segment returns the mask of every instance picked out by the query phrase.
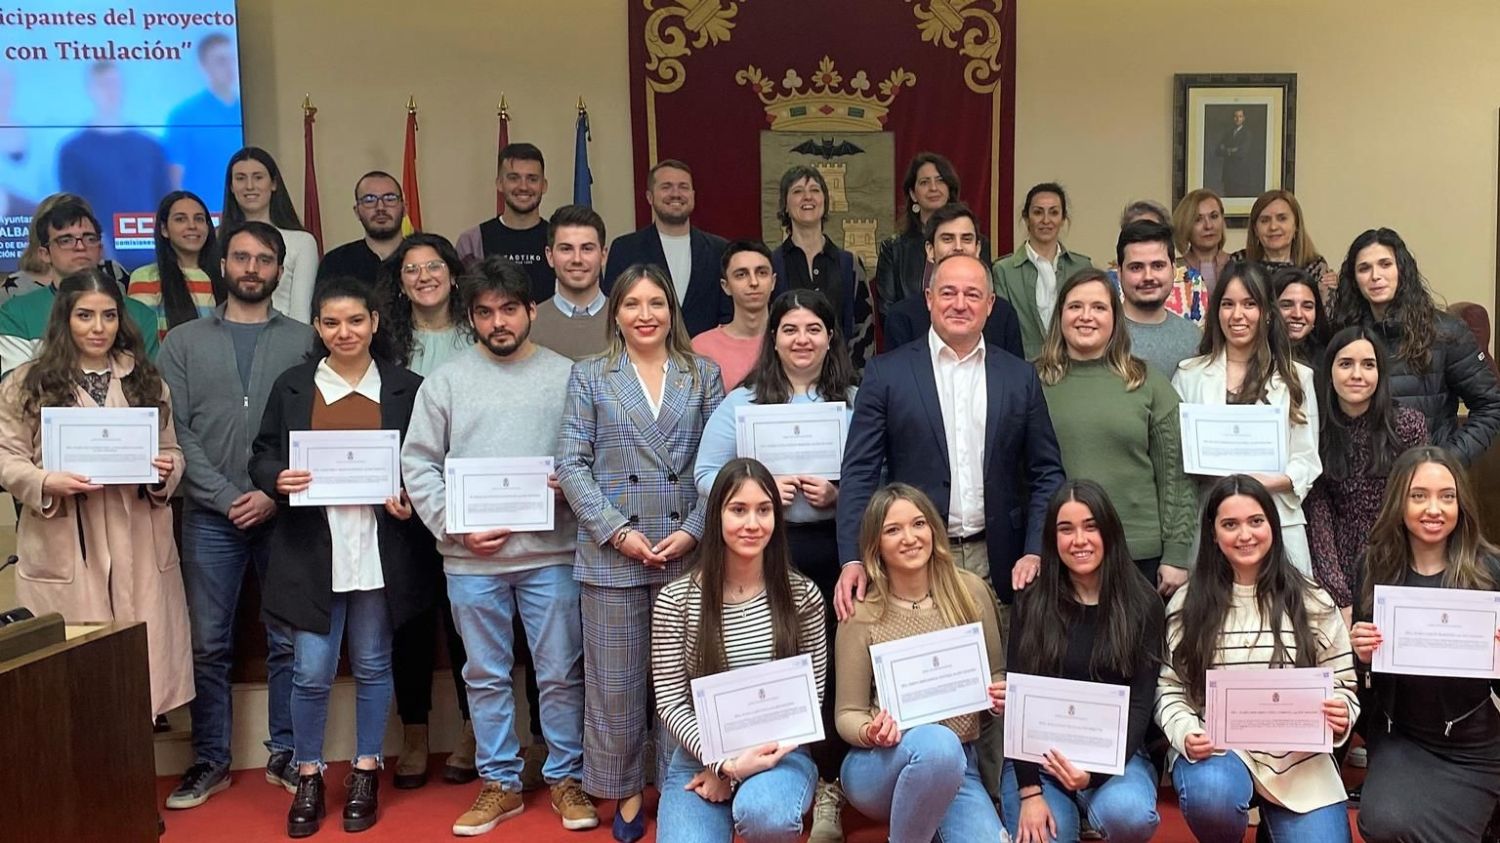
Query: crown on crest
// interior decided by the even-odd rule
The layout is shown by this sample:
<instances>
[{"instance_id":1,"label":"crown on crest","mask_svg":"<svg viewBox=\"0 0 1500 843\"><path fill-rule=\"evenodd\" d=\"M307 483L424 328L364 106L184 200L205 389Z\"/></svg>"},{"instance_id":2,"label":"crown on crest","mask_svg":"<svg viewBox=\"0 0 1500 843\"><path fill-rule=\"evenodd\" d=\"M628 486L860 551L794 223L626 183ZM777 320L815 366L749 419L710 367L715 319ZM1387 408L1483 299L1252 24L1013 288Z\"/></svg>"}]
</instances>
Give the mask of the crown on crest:
<instances>
[{"instance_id":1,"label":"crown on crest","mask_svg":"<svg viewBox=\"0 0 1500 843\"><path fill-rule=\"evenodd\" d=\"M778 86L758 68L752 65L736 73L736 83L751 87L763 103L771 129L777 131L882 131L889 108L901 88L915 86L916 75L899 67L876 86L878 94L870 93L872 84L865 70L860 70L845 84L832 59L824 55L816 72L805 82L794 68L788 68Z\"/></svg>"}]
</instances>

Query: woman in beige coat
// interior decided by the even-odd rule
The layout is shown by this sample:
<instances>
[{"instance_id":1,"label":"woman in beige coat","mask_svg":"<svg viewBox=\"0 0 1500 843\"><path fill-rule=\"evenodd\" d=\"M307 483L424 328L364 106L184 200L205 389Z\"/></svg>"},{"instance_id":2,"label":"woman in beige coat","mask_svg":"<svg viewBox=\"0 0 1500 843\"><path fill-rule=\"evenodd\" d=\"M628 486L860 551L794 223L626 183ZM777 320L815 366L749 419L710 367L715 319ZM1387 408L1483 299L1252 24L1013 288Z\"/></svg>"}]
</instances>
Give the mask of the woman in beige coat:
<instances>
[{"instance_id":1,"label":"woman in beige coat","mask_svg":"<svg viewBox=\"0 0 1500 843\"><path fill-rule=\"evenodd\" d=\"M59 285L37 358L11 372L0 387L0 483L22 505L17 532L19 601L37 613L58 612L69 623L146 622L153 716L187 703L194 694L187 610L168 502L183 473L184 461L172 425L168 389L144 353L141 334L124 315L125 303L117 283L92 268L64 279ZM153 461L161 479L156 485L99 485L80 475L41 469L40 408L51 406L159 408L159 453Z\"/></svg>"}]
</instances>

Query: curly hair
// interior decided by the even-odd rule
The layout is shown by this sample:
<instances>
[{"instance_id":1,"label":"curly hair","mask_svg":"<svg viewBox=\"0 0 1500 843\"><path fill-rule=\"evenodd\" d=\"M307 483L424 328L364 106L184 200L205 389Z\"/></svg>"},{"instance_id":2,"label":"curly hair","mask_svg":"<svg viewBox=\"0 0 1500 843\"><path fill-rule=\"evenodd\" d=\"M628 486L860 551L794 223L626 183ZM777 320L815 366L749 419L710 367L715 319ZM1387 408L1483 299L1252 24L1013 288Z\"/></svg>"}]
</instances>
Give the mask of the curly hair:
<instances>
[{"instance_id":1,"label":"curly hair","mask_svg":"<svg viewBox=\"0 0 1500 843\"><path fill-rule=\"evenodd\" d=\"M387 310L383 312L380 332L386 334L398 362L404 366L410 365L416 346L413 306L405 291L401 276L401 269L409 252L417 247L427 247L434 250L448 268L450 289L447 304L447 315L451 325L463 326L467 321L458 287L458 281L465 271L461 258L450 241L440 235L429 233L413 233L403 239L392 254L381 263L377 276L376 292L379 299L387 304Z\"/></svg>"},{"instance_id":2,"label":"curly hair","mask_svg":"<svg viewBox=\"0 0 1500 843\"><path fill-rule=\"evenodd\" d=\"M1339 272L1339 281L1330 306L1330 319L1335 329L1378 321L1357 282L1357 262L1360 252L1374 245L1384 246L1393 253L1397 274L1395 294L1382 318L1399 326L1402 339L1399 347L1390 350L1394 357L1405 362L1414 373L1427 373L1431 362L1431 350L1437 335L1438 309L1435 299L1419 269L1414 257L1398 233L1390 228L1369 229L1357 236L1351 244Z\"/></svg>"}]
</instances>

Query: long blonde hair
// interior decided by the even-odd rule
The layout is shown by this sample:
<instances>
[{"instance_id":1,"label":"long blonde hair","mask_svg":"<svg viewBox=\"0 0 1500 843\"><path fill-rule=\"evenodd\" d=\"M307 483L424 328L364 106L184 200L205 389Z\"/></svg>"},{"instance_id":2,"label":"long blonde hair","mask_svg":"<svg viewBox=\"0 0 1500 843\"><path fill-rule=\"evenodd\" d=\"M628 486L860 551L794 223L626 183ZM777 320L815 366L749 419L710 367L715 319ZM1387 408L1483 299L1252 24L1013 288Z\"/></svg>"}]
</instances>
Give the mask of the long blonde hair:
<instances>
[{"instance_id":1,"label":"long blonde hair","mask_svg":"<svg viewBox=\"0 0 1500 843\"><path fill-rule=\"evenodd\" d=\"M896 481L876 491L872 496L861 521L859 546L863 563L870 579L865 602L874 606L877 621L883 617L888 604L886 597L890 594L890 581L880 549L881 536L888 511L895 502L903 500L915 506L926 520L932 535L932 552L928 562L929 585L935 606L949 627L980 621L980 610L960 578L944 528L945 522L928 496L916 487Z\"/></svg>"},{"instance_id":2,"label":"long blonde hair","mask_svg":"<svg viewBox=\"0 0 1500 843\"><path fill-rule=\"evenodd\" d=\"M1062 284L1057 293L1057 300L1040 353L1035 362L1039 378L1046 386L1054 386L1068 375L1072 362L1061 328L1064 306L1071 292L1086 284L1098 283L1104 286L1110 302L1112 325L1112 334L1106 345L1103 359L1108 368L1124 381L1127 391L1134 391L1145 382L1147 375L1146 364L1132 354L1130 337L1124 322L1121 305L1105 271L1091 267L1086 267L1077 271Z\"/></svg>"},{"instance_id":3,"label":"long blonde hair","mask_svg":"<svg viewBox=\"0 0 1500 843\"><path fill-rule=\"evenodd\" d=\"M670 277L652 264L639 263L629 267L617 277L608 296L605 308L610 329L609 343L604 353L611 367L616 366L627 353L623 332L618 328L617 315L625 299L642 281L650 281L664 292L668 307L670 323L666 340L666 349L670 359L689 374L696 388L698 379L698 369L694 362L694 355L677 296Z\"/></svg>"}]
</instances>

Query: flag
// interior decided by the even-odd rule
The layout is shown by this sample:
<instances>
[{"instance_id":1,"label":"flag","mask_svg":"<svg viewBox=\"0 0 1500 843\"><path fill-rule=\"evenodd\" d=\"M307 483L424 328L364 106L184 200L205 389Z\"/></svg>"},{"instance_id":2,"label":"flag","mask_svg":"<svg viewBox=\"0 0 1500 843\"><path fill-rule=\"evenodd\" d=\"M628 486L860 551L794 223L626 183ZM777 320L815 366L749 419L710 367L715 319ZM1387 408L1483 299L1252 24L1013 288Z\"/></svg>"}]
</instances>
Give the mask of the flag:
<instances>
[{"instance_id":1,"label":"flag","mask_svg":"<svg viewBox=\"0 0 1500 843\"><path fill-rule=\"evenodd\" d=\"M305 163L304 186L304 212L303 221L306 229L315 238L320 259L323 253L323 241L314 155L314 123L317 109L310 104L310 97L305 97L303 106L304 114L304 147Z\"/></svg>"},{"instance_id":2,"label":"flag","mask_svg":"<svg viewBox=\"0 0 1500 843\"><path fill-rule=\"evenodd\" d=\"M413 97L408 100L402 175L402 187L406 211L402 226L403 236L422 230L422 225L417 170L417 112Z\"/></svg>"},{"instance_id":3,"label":"flag","mask_svg":"<svg viewBox=\"0 0 1500 843\"><path fill-rule=\"evenodd\" d=\"M580 98L576 125L573 203L592 207L591 191L592 177L588 161L588 143L590 135L589 118L581 96Z\"/></svg>"},{"instance_id":4,"label":"flag","mask_svg":"<svg viewBox=\"0 0 1500 843\"><path fill-rule=\"evenodd\" d=\"M510 117L504 95L502 94L498 110L497 158L496 171L496 177L497 183L501 177L499 156L499 152L509 145L509 134L508 125L510 121ZM502 215L504 209L504 200L497 188L496 193L496 216Z\"/></svg>"}]
</instances>

